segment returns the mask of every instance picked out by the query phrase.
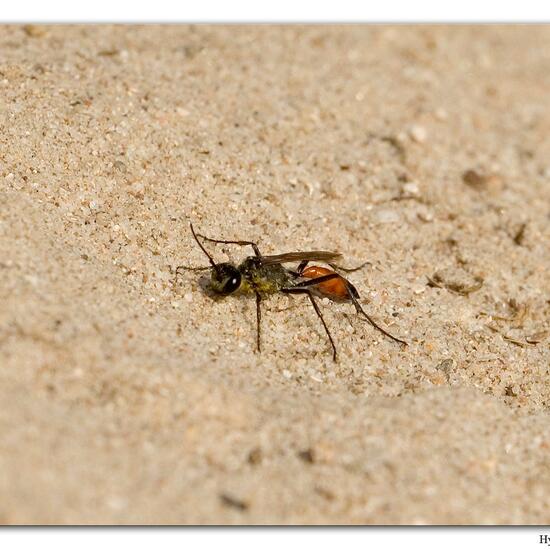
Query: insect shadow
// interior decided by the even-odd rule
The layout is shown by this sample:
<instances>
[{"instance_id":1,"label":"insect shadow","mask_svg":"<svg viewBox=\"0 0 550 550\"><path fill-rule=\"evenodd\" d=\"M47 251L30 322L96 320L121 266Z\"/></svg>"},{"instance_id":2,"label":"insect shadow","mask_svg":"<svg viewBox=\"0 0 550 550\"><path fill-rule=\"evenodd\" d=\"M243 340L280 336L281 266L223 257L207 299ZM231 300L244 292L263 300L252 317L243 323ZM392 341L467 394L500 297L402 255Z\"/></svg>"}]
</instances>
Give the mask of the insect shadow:
<instances>
[{"instance_id":1,"label":"insect shadow","mask_svg":"<svg viewBox=\"0 0 550 550\"><path fill-rule=\"evenodd\" d=\"M359 314L375 328L397 343L407 345L405 341L390 334L370 317L364 310L359 302L360 296L354 285L338 271L353 272L363 268L368 262L354 268L343 268L334 263L342 257L340 253L325 251L291 252L277 255L262 255L257 244L251 241L213 239L197 233L190 223L192 235L211 265L196 267L180 265L175 269L176 279L181 271L210 271L210 277L202 276L199 280L200 287L209 296L215 299L231 295L254 295L256 299L257 352L261 352L261 302L265 297L279 292L289 294L306 294L322 324L331 345L335 362L337 357L336 346L316 300L319 297L326 297L333 301L342 302L351 302ZM199 239L217 244L231 244L251 247L255 255L246 257L239 265L228 262L216 263ZM287 268L284 264L300 262L296 269ZM322 262L329 266L308 265L311 261Z\"/></svg>"}]
</instances>

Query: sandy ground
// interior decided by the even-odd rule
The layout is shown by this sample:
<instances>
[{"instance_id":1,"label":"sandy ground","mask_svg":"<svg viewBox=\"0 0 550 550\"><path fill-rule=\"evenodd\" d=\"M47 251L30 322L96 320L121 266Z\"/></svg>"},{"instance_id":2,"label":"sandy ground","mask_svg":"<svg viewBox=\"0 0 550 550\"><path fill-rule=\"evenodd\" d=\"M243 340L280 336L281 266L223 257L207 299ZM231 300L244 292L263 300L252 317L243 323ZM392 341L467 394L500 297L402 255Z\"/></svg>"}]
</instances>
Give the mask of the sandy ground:
<instances>
[{"instance_id":1,"label":"sandy ground","mask_svg":"<svg viewBox=\"0 0 550 550\"><path fill-rule=\"evenodd\" d=\"M546 524L550 522L550 277L550 27L218 26L4 26L0 33L0 522L5 523L187 523ZM205 265L205 258L190 236L188 221L210 237L257 240L264 254L315 249L341 250L348 266L369 260L367 268L350 276L370 313L389 330L411 342L406 348L391 342L356 316L350 304L321 304L340 353L336 364L316 315L304 297L275 296L264 304L263 354L255 354L255 300L236 297L215 301L202 291L198 272L174 279L175 265ZM208 246L217 261L238 260L251 252L238 246Z\"/></svg>"}]
</instances>

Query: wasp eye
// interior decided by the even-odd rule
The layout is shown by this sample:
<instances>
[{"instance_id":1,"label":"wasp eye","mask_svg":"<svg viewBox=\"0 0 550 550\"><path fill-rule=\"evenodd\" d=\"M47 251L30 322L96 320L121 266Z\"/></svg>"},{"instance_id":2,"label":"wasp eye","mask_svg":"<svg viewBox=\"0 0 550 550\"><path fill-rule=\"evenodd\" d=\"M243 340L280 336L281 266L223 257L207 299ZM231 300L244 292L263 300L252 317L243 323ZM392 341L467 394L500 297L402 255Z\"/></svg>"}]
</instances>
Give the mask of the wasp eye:
<instances>
[{"instance_id":1,"label":"wasp eye","mask_svg":"<svg viewBox=\"0 0 550 550\"><path fill-rule=\"evenodd\" d=\"M231 277L226 280L223 286L223 292L228 294L233 292L237 290L239 287L241 282L241 278L240 273L237 272L234 276Z\"/></svg>"},{"instance_id":2,"label":"wasp eye","mask_svg":"<svg viewBox=\"0 0 550 550\"><path fill-rule=\"evenodd\" d=\"M212 271L212 289L217 293L225 295L235 292L241 286L241 274L237 268L233 265L228 263L218 264L215 270Z\"/></svg>"}]
</instances>

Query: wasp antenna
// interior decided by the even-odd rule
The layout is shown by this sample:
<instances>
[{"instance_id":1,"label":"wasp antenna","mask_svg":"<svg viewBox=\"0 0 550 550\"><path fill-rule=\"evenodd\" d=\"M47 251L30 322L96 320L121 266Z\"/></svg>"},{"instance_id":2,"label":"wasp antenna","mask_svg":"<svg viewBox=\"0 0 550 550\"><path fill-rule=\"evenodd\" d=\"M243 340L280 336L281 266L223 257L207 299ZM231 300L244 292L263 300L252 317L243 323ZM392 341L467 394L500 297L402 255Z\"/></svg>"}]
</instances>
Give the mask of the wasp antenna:
<instances>
[{"instance_id":1,"label":"wasp antenna","mask_svg":"<svg viewBox=\"0 0 550 550\"><path fill-rule=\"evenodd\" d=\"M190 223L190 228L194 238L201 249L207 257L212 267L217 268L217 265L204 247L199 240L194 230L192 223Z\"/></svg>"}]
</instances>

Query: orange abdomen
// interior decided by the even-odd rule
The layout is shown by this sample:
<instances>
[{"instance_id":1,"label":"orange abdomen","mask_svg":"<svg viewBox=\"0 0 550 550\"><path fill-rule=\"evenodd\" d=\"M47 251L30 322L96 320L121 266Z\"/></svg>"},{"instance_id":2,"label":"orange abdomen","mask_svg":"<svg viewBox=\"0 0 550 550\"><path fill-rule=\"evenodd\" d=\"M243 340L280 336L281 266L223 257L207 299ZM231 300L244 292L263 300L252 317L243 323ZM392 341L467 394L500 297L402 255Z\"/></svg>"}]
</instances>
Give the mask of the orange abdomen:
<instances>
[{"instance_id":1,"label":"orange abdomen","mask_svg":"<svg viewBox=\"0 0 550 550\"><path fill-rule=\"evenodd\" d=\"M330 298L341 299L349 299L349 291L347 281L339 275L335 278L321 283L315 287L320 293ZM309 266L302 271L301 276L305 278L312 279L335 273L333 270L318 266Z\"/></svg>"}]
</instances>

